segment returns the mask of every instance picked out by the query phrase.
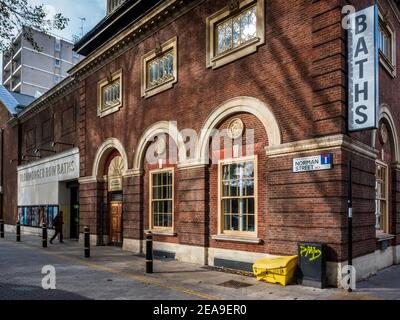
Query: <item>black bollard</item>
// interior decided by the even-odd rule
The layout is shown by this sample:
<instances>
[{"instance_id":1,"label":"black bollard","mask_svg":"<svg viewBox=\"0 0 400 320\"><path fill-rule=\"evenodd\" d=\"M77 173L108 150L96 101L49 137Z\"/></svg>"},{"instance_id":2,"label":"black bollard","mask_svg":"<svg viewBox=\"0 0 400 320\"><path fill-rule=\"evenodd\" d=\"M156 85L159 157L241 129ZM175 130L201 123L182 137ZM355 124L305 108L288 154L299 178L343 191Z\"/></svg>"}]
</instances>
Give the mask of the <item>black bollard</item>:
<instances>
[{"instance_id":1,"label":"black bollard","mask_svg":"<svg viewBox=\"0 0 400 320\"><path fill-rule=\"evenodd\" d=\"M146 273L153 273L153 237L151 232L149 231L150 232L146 233Z\"/></svg>"},{"instance_id":2,"label":"black bollard","mask_svg":"<svg viewBox=\"0 0 400 320\"><path fill-rule=\"evenodd\" d=\"M1 218L0 221L0 238L4 238L4 222Z\"/></svg>"},{"instance_id":3,"label":"black bollard","mask_svg":"<svg viewBox=\"0 0 400 320\"><path fill-rule=\"evenodd\" d=\"M90 238L89 227L84 227L84 256L85 258L89 258L90 256Z\"/></svg>"},{"instance_id":4,"label":"black bollard","mask_svg":"<svg viewBox=\"0 0 400 320\"><path fill-rule=\"evenodd\" d=\"M43 248L47 248L48 244L47 242L48 238L47 227L46 223L43 223L42 228L42 246Z\"/></svg>"},{"instance_id":5,"label":"black bollard","mask_svg":"<svg viewBox=\"0 0 400 320\"><path fill-rule=\"evenodd\" d=\"M21 241L21 225L19 220L16 225L16 241L19 242Z\"/></svg>"}]
</instances>

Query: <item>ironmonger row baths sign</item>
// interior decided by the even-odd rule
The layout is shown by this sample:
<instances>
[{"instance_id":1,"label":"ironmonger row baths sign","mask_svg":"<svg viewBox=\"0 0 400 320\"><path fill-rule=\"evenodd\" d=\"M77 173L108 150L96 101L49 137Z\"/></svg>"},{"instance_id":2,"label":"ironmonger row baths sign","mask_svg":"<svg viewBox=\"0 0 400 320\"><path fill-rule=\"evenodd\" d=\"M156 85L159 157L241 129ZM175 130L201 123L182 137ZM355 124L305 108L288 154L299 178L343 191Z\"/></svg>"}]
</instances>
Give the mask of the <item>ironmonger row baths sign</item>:
<instances>
[{"instance_id":1,"label":"ironmonger row baths sign","mask_svg":"<svg viewBox=\"0 0 400 320\"><path fill-rule=\"evenodd\" d=\"M373 6L350 15L350 28L348 31L348 82L349 86L348 117L348 127L349 131L358 131L372 129L377 129L377 125L379 110L379 80L378 73L379 69L378 46L378 11L377 6Z\"/></svg>"},{"instance_id":2,"label":"ironmonger row baths sign","mask_svg":"<svg viewBox=\"0 0 400 320\"><path fill-rule=\"evenodd\" d=\"M40 160L29 165L18 167L18 183L19 187L30 185L41 184L56 181L64 181L79 178L79 151L74 149L74 150L49 158L44 161Z\"/></svg>"},{"instance_id":3,"label":"ironmonger row baths sign","mask_svg":"<svg viewBox=\"0 0 400 320\"><path fill-rule=\"evenodd\" d=\"M333 159L333 155L331 154L324 154L326 155L321 155L301 158L297 158L293 159L293 171L294 173L305 172L313 171L328 170L332 169Z\"/></svg>"}]
</instances>

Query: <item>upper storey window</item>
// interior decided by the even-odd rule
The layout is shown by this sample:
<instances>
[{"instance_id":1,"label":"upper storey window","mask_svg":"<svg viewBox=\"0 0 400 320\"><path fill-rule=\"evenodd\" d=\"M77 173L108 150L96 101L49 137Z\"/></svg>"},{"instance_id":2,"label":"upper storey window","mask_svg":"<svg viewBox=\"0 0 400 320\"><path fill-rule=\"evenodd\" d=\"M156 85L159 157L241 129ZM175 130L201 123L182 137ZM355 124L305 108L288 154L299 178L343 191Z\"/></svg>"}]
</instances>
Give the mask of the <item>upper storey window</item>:
<instances>
[{"instance_id":1,"label":"upper storey window","mask_svg":"<svg viewBox=\"0 0 400 320\"><path fill-rule=\"evenodd\" d=\"M148 63L147 68L148 79L147 80L147 88L151 89L152 88L164 83L174 78L174 54L170 51L157 58L156 58Z\"/></svg>"},{"instance_id":2,"label":"upper storey window","mask_svg":"<svg viewBox=\"0 0 400 320\"><path fill-rule=\"evenodd\" d=\"M117 9L120 5L126 1L127 0L107 0L107 13L110 14Z\"/></svg>"},{"instance_id":3,"label":"upper storey window","mask_svg":"<svg viewBox=\"0 0 400 320\"><path fill-rule=\"evenodd\" d=\"M175 37L163 44L157 44L155 49L151 51L142 57L142 97L149 97L171 88L177 81L177 38Z\"/></svg>"},{"instance_id":4,"label":"upper storey window","mask_svg":"<svg viewBox=\"0 0 400 320\"><path fill-rule=\"evenodd\" d=\"M207 67L217 68L256 51L259 46L265 43L265 15L264 0L244 0L240 1L231 1L229 5L211 16L207 18Z\"/></svg>"},{"instance_id":5,"label":"upper storey window","mask_svg":"<svg viewBox=\"0 0 400 320\"><path fill-rule=\"evenodd\" d=\"M379 51L380 61L384 68L394 77L396 76L396 44L395 40L396 38L394 30L386 20L383 17L380 13L379 18L379 33L378 37L379 43Z\"/></svg>"},{"instance_id":6,"label":"upper storey window","mask_svg":"<svg viewBox=\"0 0 400 320\"><path fill-rule=\"evenodd\" d=\"M225 21L217 25L217 37L216 41L217 49L217 54L221 54L232 49L237 48L256 38L257 34L256 15L256 9L255 4L249 8L245 9L243 12L238 15L228 19Z\"/></svg>"},{"instance_id":7,"label":"upper storey window","mask_svg":"<svg viewBox=\"0 0 400 320\"><path fill-rule=\"evenodd\" d=\"M118 71L117 73L111 74L103 81L99 82L98 87L98 116L103 117L111 113L118 111L122 106L122 72Z\"/></svg>"}]
</instances>

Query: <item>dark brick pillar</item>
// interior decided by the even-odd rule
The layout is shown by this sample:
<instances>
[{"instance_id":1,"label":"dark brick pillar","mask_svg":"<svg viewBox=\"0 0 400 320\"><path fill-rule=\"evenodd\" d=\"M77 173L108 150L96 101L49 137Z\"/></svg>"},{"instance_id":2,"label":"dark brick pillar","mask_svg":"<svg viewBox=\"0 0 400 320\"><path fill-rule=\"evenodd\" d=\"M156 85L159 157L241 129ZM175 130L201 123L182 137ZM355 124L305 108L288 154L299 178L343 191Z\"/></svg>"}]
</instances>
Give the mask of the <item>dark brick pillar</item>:
<instances>
[{"instance_id":1,"label":"dark brick pillar","mask_svg":"<svg viewBox=\"0 0 400 320\"><path fill-rule=\"evenodd\" d=\"M144 217L143 210L143 205L141 187L142 186L141 182L142 176L130 176L123 178L123 236L124 240L126 239L143 240L143 221Z\"/></svg>"},{"instance_id":2,"label":"dark brick pillar","mask_svg":"<svg viewBox=\"0 0 400 320\"><path fill-rule=\"evenodd\" d=\"M94 182L90 183L80 183L80 232L83 233L83 228L87 225L90 229L90 234L99 236L101 235L105 236L108 235L108 222L106 208L106 187L104 182ZM97 244L99 244L99 240L98 238Z\"/></svg>"},{"instance_id":3,"label":"dark brick pillar","mask_svg":"<svg viewBox=\"0 0 400 320\"><path fill-rule=\"evenodd\" d=\"M177 225L176 230L181 244L208 247L209 245L209 210L208 173L206 167L184 170L179 170L176 176L176 187L177 215L175 219Z\"/></svg>"}]
</instances>

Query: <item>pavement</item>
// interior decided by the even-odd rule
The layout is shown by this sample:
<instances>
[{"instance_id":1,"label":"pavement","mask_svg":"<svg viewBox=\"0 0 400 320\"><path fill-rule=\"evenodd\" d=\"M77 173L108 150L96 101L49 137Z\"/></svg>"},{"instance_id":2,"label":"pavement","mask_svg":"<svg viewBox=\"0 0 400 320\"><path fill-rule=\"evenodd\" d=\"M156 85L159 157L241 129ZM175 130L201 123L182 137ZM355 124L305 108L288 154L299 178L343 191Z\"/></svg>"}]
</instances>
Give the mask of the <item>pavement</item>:
<instances>
[{"instance_id":1,"label":"pavement","mask_svg":"<svg viewBox=\"0 0 400 320\"><path fill-rule=\"evenodd\" d=\"M357 290L352 293L333 288L323 290L295 285L283 286L257 281L254 277L218 271L212 268L194 264L179 262L172 259L154 259L154 274L144 274L145 258L115 247L92 247L90 259L83 258L83 245L75 241L66 240L63 245L56 241L47 248L41 248L41 237L22 234L22 241L17 243L14 234L6 233L5 239L0 239L0 300L133 300L333 300L378 300L383 299L400 300L400 266L394 266L363 282L357 283ZM46 290L42 289L42 281L46 274L42 274L42 267L52 265L56 272L56 290Z\"/></svg>"}]
</instances>

